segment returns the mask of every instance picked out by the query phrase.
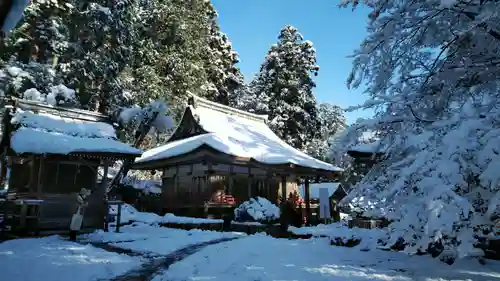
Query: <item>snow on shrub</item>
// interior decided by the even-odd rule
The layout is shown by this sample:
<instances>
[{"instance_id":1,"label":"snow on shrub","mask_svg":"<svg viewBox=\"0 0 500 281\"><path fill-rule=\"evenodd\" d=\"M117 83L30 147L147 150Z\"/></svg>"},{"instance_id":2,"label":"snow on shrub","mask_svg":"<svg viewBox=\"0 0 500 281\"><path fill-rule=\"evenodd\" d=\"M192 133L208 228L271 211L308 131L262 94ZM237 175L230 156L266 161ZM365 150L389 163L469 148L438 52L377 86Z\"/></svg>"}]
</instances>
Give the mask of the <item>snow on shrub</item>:
<instances>
[{"instance_id":1,"label":"snow on shrub","mask_svg":"<svg viewBox=\"0 0 500 281\"><path fill-rule=\"evenodd\" d=\"M299 227L301 228L290 226L287 230L297 235L311 235L315 237L328 237L330 240L332 245L340 246L355 247L362 251L366 251L378 249L391 249L381 242L387 237L387 229L381 229L377 228L373 229L365 229L356 227L352 228L348 228L343 222L337 222L332 224L321 224L311 227Z\"/></svg>"},{"instance_id":2,"label":"snow on shrub","mask_svg":"<svg viewBox=\"0 0 500 281\"><path fill-rule=\"evenodd\" d=\"M22 97L27 100L44 102L45 100L45 99L44 95L34 88L30 88L23 93Z\"/></svg>"},{"instance_id":3,"label":"snow on shrub","mask_svg":"<svg viewBox=\"0 0 500 281\"><path fill-rule=\"evenodd\" d=\"M235 216L235 220L239 222L252 221L267 221L267 222L279 219L280 217L280 209L275 205L266 199L261 197L251 198L250 200L243 203L236 209L234 211Z\"/></svg>"}]
</instances>

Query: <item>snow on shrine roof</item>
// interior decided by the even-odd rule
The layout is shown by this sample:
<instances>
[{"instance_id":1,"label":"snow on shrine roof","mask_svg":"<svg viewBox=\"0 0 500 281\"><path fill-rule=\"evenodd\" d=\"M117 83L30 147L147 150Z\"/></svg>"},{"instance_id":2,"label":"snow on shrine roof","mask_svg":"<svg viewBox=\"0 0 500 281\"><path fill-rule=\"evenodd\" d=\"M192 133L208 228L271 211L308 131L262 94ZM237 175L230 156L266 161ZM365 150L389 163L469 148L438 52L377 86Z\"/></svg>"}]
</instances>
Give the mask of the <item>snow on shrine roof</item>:
<instances>
[{"instance_id":1,"label":"snow on shrine roof","mask_svg":"<svg viewBox=\"0 0 500 281\"><path fill-rule=\"evenodd\" d=\"M381 145L380 138L376 137L374 132L369 131L367 132L363 132L363 133L359 139L358 138L359 143L350 147L349 147L348 151L358 152L363 153L382 153L385 151L386 147Z\"/></svg>"},{"instance_id":2,"label":"snow on shrine roof","mask_svg":"<svg viewBox=\"0 0 500 281\"><path fill-rule=\"evenodd\" d=\"M248 118L248 113L233 109L229 112L227 107L220 109L214 108L214 103L197 98L204 103L197 103L196 108L190 107L191 112L198 120L198 124L208 133L184 139L178 140L150 150L145 152L141 157L136 160L136 163L141 163L164 159L181 155L192 151L204 145L209 146L220 152L239 157L250 158L258 162L266 164L293 164L304 167L340 172L342 169L325 162L316 159L292 147L276 136L266 124L261 116L257 115L251 115L255 118Z\"/></svg>"},{"instance_id":3,"label":"snow on shrine roof","mask_svg":"<svg viewBox=\"0 0 500 281\"><path fill-rule=\"evenodd\" d=\"M86 153L114 153L121 154L140 155L141 151L117 140L114 128L109 124L101 122L86 121L65 117L58 116L45 112L34 113L17 108L13 114L11 119L11 123L20 127L11 134L11 148L18 154L28 153L39 154L53 154Z\"/></svg>"},{"instance_id":4,"label":"snow on shrine roof","mask_svg":"<svg viewBox=\"0 0 500 281\"><path fill-rule=\"evenodd\" d=\"M349 147L349 151L353 151L365 153L377 153L381 152L380 146L380 142L378 141L374 141L376 142L368 143L363 143Z\"/></svg>"}]
</instances>

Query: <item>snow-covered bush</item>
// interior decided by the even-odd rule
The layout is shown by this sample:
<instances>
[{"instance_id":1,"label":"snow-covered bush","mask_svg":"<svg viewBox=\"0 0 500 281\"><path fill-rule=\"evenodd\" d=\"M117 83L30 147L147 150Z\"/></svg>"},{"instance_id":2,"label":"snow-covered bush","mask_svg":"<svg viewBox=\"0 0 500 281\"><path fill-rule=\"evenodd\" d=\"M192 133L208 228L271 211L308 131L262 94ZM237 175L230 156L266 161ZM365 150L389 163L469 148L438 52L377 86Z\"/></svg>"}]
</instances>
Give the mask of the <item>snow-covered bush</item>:
<instances>
[{"instance_id":1,"label":"snow-covered bush","mask_svg":"<svg viewBox=\"0 0 500 281\"><path fill-rule=\"evenodd\" d=\"M242 222L252 221L265 222L272 222L278 220L280 217L280 211L279 207L273 204L268 200L264 198L260 197L256 197L242 203L238 208L234 210L235 221Z\"/></svg>"}]
</instances>

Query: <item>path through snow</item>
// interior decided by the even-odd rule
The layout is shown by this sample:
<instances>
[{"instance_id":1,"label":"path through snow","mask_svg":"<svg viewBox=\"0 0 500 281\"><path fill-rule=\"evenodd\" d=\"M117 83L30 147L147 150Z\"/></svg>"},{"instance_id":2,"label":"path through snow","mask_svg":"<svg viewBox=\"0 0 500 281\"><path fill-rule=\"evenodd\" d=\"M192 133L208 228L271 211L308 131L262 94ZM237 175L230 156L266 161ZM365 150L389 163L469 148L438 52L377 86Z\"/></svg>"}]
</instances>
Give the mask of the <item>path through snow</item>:
<instances>
[{"instance_id":1,"label":"path through snow","mask_svg":"<svg viewBox=\"0 0 500 281\"><path fill-rule=\"evenodd\" d=\"M172 264L176 263L210 245L213 245L237 239L236 236L232 238L223 238L188 246L165 256L152 258L149 262L143 264L138 268L132 270L124 274L111 279L111 281L148 281L152 280L155 275L161 270L168 269Z\"/></svg>"}]
</instances>

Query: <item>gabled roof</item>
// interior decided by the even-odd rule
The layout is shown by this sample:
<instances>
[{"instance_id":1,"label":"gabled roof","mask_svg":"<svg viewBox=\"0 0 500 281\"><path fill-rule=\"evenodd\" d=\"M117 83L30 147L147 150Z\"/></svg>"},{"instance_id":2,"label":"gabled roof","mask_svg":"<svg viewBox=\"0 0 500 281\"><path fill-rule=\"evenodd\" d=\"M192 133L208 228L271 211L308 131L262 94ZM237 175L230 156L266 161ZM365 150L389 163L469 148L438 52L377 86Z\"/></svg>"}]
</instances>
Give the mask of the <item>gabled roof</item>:
<instances>
[{"instance_id":1,"label":"gabled roof","mask_svg":"<svg viewBox=\"0 0 500 281\"><path fill-rule=\"evenodd\" d=\"M195 119L194 129L187 138L181 139L177 130L181 130L180 126L174 133L172 141L164 145L145 152L141 157L136 160L136 165L170 158L189 153L203 146L207 146L225 154L244 158L248 158L260 163L269 165L292 164L302 167L328 171L340 172L342 169L311 157L287 144L271 131L266 123L267 117L246 112L211 102L196 96L191 96L189 105L184 114L182 122L189 122L185 119L191 118Z\"/></svg>"},{"instance_id":2,"label":"gabled roof","mask_svg":"<svg viewBox=\"0 0 500 281\"><path fill-rule=\"evenodd\" d=\"M141 151L117 140L116 133L107 116L97 113L74 109L70 109L50 106L40 103L22 100L15 100L14 105L10 110L10 127L12 128L9 141L10 147L15 154L34 154L38 155L47 154L64 155L78 153L119 154L134 157L141 155Z\"/></svg>"},{"instance_id":3,"label":"gabled roof","mask_svg":"<svg viewBox=\"0 0 500 281\"><path fill-rule=\"evenodd\" d=\"M359 138L357 144L349 147L347 152L351 157L358 158L371 158L375 154L376 158L382 156L387 148L386 146L382 145L380 139L376 136L374 132L368 131L362 134Z\"/></svg>"}]
</instances>

